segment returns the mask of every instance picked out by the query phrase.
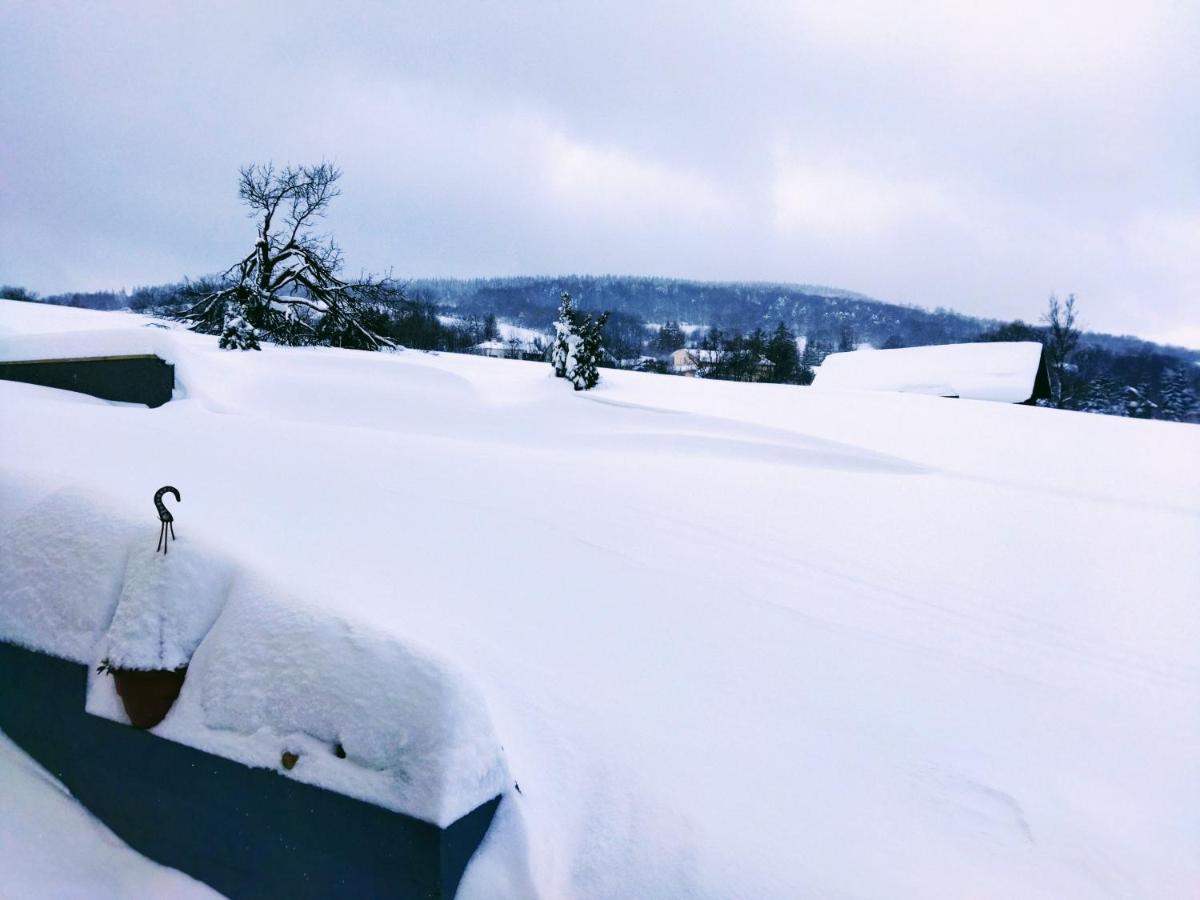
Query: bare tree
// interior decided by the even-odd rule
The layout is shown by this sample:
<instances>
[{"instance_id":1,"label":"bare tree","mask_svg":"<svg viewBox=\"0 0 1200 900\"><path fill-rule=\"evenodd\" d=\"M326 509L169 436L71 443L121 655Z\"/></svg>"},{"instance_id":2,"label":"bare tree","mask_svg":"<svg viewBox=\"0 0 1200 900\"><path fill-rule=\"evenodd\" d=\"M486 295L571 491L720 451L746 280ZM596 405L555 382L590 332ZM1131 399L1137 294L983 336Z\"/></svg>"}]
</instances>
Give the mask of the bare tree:
<instances>
[{"instance_id":1,"label":"bare tree","mask_svg":"<svg viewBox=\"0 0 1200 900\"><path fill-rule=\"evenodd\" d=\"M1054 294L1049 298L1047 312L1041 317L1048 327L1046 344L1051 370L1054 376L1052 387L1054 404L1061 409L1072 400L1068 361L1081 339L1081 332L1076 326L1075 294L1069 294L1063 305Z\"/></svg>"},{"instance_id":2,"label":"bare tree","mask_svg":"<svg viewBox=\"0 0 1200 900\"><path fill-rule=\"evenodd\" d=\"M364 276L350 282L338 276L343 264L342 251L330 236L312 231L340 192L336 184L342 173L334 165L326 162L311 166L289 166L277 171L272 164L244 166L240 171L239 195L257 221L257 237L253 249L215 282L200 283L191 290L196 301L180 315L196 331L220 335L223 349L257 349L259 338L290 345L321 344L376 350L393 344L379 333L387 321L387 304L402 299L401 289L389 279Z\"/></svg>"}]
</instances>

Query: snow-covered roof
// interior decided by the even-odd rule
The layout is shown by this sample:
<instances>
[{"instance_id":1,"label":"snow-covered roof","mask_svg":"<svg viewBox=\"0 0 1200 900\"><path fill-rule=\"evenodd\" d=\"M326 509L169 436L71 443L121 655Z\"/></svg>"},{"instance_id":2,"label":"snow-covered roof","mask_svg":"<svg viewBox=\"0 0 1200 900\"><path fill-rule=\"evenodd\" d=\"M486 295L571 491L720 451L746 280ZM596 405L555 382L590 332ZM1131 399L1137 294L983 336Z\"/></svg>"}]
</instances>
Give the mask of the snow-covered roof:
<instances>
[{"instance_id":1,"label":"snow-covered roof","mask_svg":"<svg viewBox=\"0 0 1200 900\"><path fill-rule=\"evenodd\" d=\"M713 349L691 348L681 348L678 350L674 351L674 356L681 360L683 364L708 363L715 363L720 361L725 354L725 351Z\"/></svg>"},{"instance_id":2,"label":"snow-covered roof","mask_svg":"<svg viewBox=\"0 0 1200 900\"><path fill-rule=\"evenodd\" d=\"M830 354L816 371L813 387L869 389L1017 403L1024 402L1034 396L1042 363L1043 346L1036 342L983 342L882 350L867 349Z\"/></svg>"},{"instance_id":3,"label":"snow-covered roof","mask_svg":"<svg viewBox=\"0 0 1200 900\"><path fill-rule=\"evenodd\" d=\"M172 345L169 340L164 340L164 329L149 327L128 327L123 329L90 330L49 334L0 334L0 362L108 357L142 355L156 355L169 360Z\"/></svg>"}]
</instances>

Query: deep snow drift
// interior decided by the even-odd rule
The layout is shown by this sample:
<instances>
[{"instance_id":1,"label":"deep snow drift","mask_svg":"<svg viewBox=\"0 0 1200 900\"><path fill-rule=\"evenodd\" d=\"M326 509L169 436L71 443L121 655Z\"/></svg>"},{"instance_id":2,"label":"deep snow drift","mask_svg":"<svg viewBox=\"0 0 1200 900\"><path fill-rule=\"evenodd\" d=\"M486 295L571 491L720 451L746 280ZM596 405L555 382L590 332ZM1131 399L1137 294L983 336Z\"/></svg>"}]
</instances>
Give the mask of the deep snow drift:
<instances>
[{"instance_id":1,"label":"deep snow drift","mask_svg":"<svg viewBox=\"0 0 1200 900\"><path fill-rule=\"evenodd\" d=\"M606 371L598 390L576 395L542 364L415 352L374 354L312 349L220 354L211 338L145 328L143 318L0 302L0 354L36 333L113 328L153 331L181 381L176 401L153 411L25 385L0 383L0 466L24 498L6 504L6 524L51 487L116 510L150 549L159 531L150 496L164 483L183 491L171 553L212 552L261 586L220 644L232 652L278 621L296 619L298 640L265 647L269 667L309 661L327 649L302 623L319 614L470 682L516 782L461 889L467 897L540 896L1185 897L1200 880L1200 665L1200 486L1200 428L925 396L724 383ZM95 559L87 528L47 526L66 547ZM223 734L263 712L236 704L231 686ZM274 738L296 723L263 720ZM218 638L229 602L205 641Z\"/></svg>"}]
</instances>

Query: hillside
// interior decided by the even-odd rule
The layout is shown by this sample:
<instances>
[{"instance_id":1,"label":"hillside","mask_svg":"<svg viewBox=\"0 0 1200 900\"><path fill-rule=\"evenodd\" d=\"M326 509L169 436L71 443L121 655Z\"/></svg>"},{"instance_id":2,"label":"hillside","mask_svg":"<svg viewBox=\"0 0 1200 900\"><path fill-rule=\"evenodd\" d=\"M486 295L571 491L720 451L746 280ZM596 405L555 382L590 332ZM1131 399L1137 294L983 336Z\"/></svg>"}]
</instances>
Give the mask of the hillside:
<instances>
[{"instance_id":1,"label":"hillside","mask_svg":"<svg viewBox=\"0 0 1200 900\"><path fill-rule=\"evenodd\" d=\"M707 282L666 278L567 275L476 279L413 279L405 282L408 295L479 317L489 313L545 330L553 320L561 290L569 291L585 309L610 310L653 322L678 321L746 331L773 328L780 320L808 339L837 343L846 329L858 340L877 346L914 346L968 341L1004 323L999 320L977 317L942 308L931 310L922 307L885 302L851 291L821 286L757 282ZM1087 343L1123 354L1157 350L1200 363L1200 350L1167 347L1133 337L1090 332L1084 337ZM1031 320L1041 313L1040 300L1031 309Z\"/></svg>"},{"instance_id":2,"label":"hillside","mask_svg":"<svg viewBox=\"0 0 1200 900\"><path fill-rule=\"evenodd\" d=\"M888 303L839 289L807 285L702 282L658 278L571 275L480 279L414 279L404 284L408 301L389 313L389 337L408 347L464 352L494 336L483 325L490 319L500 319L506 334L548 334L563 290L569 291L583 309L612 312L604 337L611 364L662 370L663 365L647 364L646 356L663 357L662 325L680 325L689 345L706 344L757 360L762 340L781 324L806 347L805 366L817 366L827 353L866 345L887 348L988 340L1047 340L1043 326L977 318L941 308L934 310ZM1200 423L1200 351L1160 345L1133 337L1085 332L1071 362L1068 408L1120 416ZM48 296L43 302L86 308L164 312L178 307L179 285L138 288L131 293L102 292ZM4 288L0 295L29 296L18 289ZM809 374L778 380L806 382ZM1041 311L1032 307L1031 320Z\"/></svg>"},{"instance_id":3,"label":"hillside","mask_svg":"<svg viewBox=\"0 0 1200 900\"><path fill-rule=\"evenodd\" d=\"M177 398L156 411L0 381L0 418L21 424L0 440L0 469L10 497L47 486L144 519L148 551L159 527L148 498L161 483L179 486L178 541L212 547L277 591L271 602L314 608L462 673L482 696L514 781L461 892L475 898L656 896L1177 897L1200 882L1195 748L1200 744L1200 559L1200 428L967 400L698 380L607 370L597 390L576 395L539 363L450 354L266 347L259 353L219 353L213 338L154 327L144 317L0 301L0 347L137 343L147 331L177 366ZM0 553L0 591L15 587ZM68 550L83 538L70 529L58 538Z\"/></svg>"}]
</instances>

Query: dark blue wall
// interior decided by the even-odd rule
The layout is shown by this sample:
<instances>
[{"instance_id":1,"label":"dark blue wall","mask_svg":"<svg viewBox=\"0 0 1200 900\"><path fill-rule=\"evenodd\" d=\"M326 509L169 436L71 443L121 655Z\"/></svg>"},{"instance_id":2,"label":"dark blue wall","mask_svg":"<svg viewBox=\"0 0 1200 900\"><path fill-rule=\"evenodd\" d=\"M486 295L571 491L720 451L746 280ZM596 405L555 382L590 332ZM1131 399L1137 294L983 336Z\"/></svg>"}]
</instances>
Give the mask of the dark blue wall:
<instances>
[{"instance_id":1,"label":"dark blue wall","mask_svg":"<svg viewBox=\"0 0 1200 900\"><path fill-rule=\"evenodd\" d=\"M174 367L153 355L85 359L47 360L20 362L0 362L0 379L34 384L85 393L102 399L146 404L149 408L160 406L171 399L174 386Z\"/></svg>"},{"instance_id":2,"label":"dark blue wall","mask_svg":"<svg viewBox=\"0 0 1200 900\"><path fill-rule=\"evenodd\" d=\"M231 898L340 897L453 898L466 865L485 834L501 798L494 798L445 829L325 790L300 783L271 770L251 768L84 712L87 670L83 666L0 642L0 729L65 784L82 803L132 847L150 858L188 873Z\"/></svg>"}]
</instances>

